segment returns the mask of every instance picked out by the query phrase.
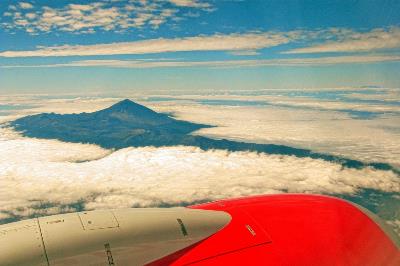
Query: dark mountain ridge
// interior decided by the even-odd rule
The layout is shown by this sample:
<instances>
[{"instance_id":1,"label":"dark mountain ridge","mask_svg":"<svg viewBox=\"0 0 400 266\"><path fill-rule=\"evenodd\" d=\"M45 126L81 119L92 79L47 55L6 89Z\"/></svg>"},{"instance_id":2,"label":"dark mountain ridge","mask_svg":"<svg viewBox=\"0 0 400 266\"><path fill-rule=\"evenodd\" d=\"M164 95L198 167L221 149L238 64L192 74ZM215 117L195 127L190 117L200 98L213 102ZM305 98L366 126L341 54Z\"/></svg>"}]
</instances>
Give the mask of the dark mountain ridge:
<instances>
[{"instance_id":1,"label":"dark mountain ridge","mask_svg":"<svg viewBox=\"0 0 400 266\"><path fill-rule=\"evenodd\" d=\"M199 147L204 150L215 149L221 149L231 151L249 151L262 152L270 154L292 155L298 157L307 157L334 162L350 168L361 168L367 166L383 170L392 170L398 174L398 170L385 163L365 163L355 160L333 155L312 152L311 150L295 148L283 145L267 144L260 144L213 139L205 137L191 135L192 132L202 128L211 127L210 125L197 124L185 121L177 120L166 114L156 112L142 105L127 99L102 110L91 113L67 114L46 113L28 116L13 121L9 124L25 136L48 139L57 139L61 141L96 144L102 147L118 149L126 147L136 147L153 146L157 147L182 145Z\"/></svg>"}]
</instances>

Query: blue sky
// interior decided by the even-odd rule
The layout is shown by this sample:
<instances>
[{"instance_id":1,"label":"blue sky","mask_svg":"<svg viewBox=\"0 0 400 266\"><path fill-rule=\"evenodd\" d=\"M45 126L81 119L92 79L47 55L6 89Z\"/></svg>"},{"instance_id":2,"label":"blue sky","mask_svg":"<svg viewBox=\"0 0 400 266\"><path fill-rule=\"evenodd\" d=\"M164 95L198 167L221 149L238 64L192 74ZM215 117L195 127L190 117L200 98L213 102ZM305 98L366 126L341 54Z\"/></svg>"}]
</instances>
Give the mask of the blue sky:
<instances>
[{"instance_id":1,"label":"blue sky","mask_svg":"<svg viewBox=\"0 0 400 266\"><path fill-rule=\"evenodd\" d=\"M210 90L327 87L346 87L370 85L397 87L400 82L400 1L269 1L265 0L241 1L230 0L210 1L193 0L103 1L11 1L3 0L0 7L0 93L19 92L27 93L46 92L150 90Z\"/></svg>"}]
</instances>

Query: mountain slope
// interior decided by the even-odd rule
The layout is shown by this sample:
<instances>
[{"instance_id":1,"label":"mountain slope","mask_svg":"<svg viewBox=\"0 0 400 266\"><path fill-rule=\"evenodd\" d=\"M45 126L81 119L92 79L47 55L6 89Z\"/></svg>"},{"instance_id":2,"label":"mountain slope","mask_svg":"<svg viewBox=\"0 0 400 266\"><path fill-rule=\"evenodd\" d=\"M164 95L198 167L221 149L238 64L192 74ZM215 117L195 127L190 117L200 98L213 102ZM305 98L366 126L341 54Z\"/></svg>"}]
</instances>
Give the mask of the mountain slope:
<instances>
[{"instance_id":1,"label":"mountain slope","mask_svg":"<svg viewBox=\"0 0 400 266\"><path fill-rule=\"evenodd\" d=\"M146 107L133 102L129 100L124 100L108 108L93 113L65 114L46 113L23 117L11 123L18 131L24 131L25 136L50 139L57 139L65 141L74 142L94 143L106 148L121 148L129 146L146 146L151 145L155 146L175 145L180 143L179 139L193 131L210 126L176 120L165 114L160 114Z\"/></svg>"}]
</instances>

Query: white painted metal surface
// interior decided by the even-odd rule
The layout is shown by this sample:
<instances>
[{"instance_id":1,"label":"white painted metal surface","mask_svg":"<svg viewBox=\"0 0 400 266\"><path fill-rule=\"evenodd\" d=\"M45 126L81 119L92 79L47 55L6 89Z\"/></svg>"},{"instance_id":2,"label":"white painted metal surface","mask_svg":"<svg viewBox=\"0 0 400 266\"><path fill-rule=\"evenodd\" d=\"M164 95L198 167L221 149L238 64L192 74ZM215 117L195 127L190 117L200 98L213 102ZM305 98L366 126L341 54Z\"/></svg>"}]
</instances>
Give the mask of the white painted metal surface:
<instances>
[{"instance_id":1,"label":"white painted metal surface","mask_svg":"<svg viewBox=\"0 0 400 266\"><path fill-rule=\"evenodd\" d=\"M141 265L191 245L215 233L228 224L231 218L227 213L222 212L181 208L158 209L154 208L128 209L85 212L57 215L28 220L0 226L0 265L15 265L22 266L49 265L53 266L70 265Z\"/></svg>"}]
</instances>

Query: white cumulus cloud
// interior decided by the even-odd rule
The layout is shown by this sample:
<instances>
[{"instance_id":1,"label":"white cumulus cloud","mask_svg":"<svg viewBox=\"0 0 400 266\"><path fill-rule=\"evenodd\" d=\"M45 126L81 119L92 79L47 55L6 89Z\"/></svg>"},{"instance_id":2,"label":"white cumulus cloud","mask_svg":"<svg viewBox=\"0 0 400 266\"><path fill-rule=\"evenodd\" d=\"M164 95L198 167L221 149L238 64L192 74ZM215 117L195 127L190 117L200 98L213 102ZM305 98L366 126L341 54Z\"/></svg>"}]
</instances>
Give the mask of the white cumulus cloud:
<instances>
[{"instance_id":1,"label":"white cumulus cloud","mask_svg":"<svg viewBox=\"0 0 400 266\"><path fill-rule=\"evenodd\" d=\"M145 26L155 29L171 20L175 22L184 19L184 13L180 14L179 9L183 7L192 9L196 9L200 12L209 12L213 11L213 6L209 3L191 0L174 0L171 9L165 5L170 1L131 1L116 3L110 1L84 2L80 4L72 3L57 7L52 7L51 3L48 5L35 5L35 14L26 12L33 10L34 6L30 3L26 2L21 2L17 5L9 5L8 10L13 12L6 12L10 18L1 24L4 28L10 31L23 30L31 34L47 33L54 31L67 32L80 34L84 33L89 34L99 31L108 31L123 32L131 28L139 29Z\"/></svg>"},{"instance_id":2,"label":"white cumulus cloud","mask_svg":"<svg viewBox=\"0 0 400 266\"><path fill-rule=\"evenodd\" d=\"M187 7L206 8L211 7L210 3L204 1L192 0L168 0L172 3L177 6L186 7Z\"/></svg>"},{"instance_id":3,"label":"white cumulus cloud","mask_svg":"<svg viewBox=\"0 0 400 266\"><path fill-rule=\"evenodd\" d=\"M177 205L183 202L191 202L257 194L291 192L326 193L356 193L359 189L368 188L389 192L400 192L399 176L390 171L382 171L366 168L360 170L343 168L338 164L307 158L261 154L250 152L203 151L196 147L128 148L111 153L92 145L63 143L58 141L30 139L16 135L5 129L0 129L0 213L3 218L15 216L27 216L37 213L42 214L73 210L72 204L80 202L87 209L131 207L132 206L157 206L161 204Z\"/></svg>"},{"instance_id":4,"label":"white cumulus cloud","mask_svg":"<svg viewBox=\"0 0 400 266\"><path fill-rule=\"evenodd\" d=\"M19 7L23 9L32 9L33 7L33 5L31 3L27 2L19 2Z\"/></svg>"}]
</instances>

